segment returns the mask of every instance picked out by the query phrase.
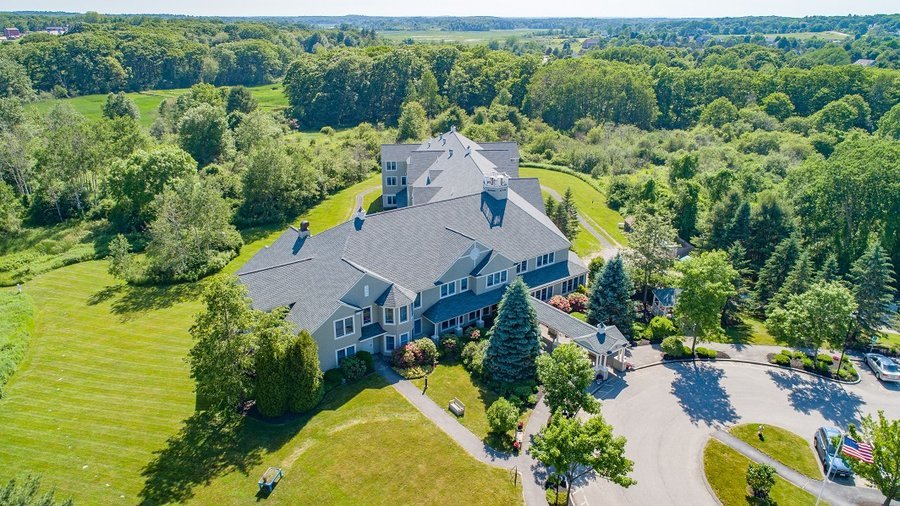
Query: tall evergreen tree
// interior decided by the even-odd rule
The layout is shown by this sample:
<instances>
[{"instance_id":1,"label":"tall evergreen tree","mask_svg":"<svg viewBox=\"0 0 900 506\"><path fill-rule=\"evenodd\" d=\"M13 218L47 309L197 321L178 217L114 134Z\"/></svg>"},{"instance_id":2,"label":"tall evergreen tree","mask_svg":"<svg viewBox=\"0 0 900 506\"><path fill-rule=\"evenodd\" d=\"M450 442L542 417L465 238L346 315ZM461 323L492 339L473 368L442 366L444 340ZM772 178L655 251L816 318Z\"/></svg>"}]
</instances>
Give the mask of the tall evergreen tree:
<instances>
[{"instance_id":1,"label":"tall evergreen tree","mask_svg":"<svg viewBox=\"0 0 900 506\"><path fill-rule=\"evenodd\" d=\"M574 199L574 195L571 188L567 188L563 196L562 200L556 208L554 213L553 220L562 233L570 240L574 238L578 230L578 219L577 208Z\"/></svg>"},{"instance_id":2,"label":"tall evergreen tree","mask_svg":"<svg viewBox=\"0 0 900 506\"><path fill-rule=\"evenodd\" d=\"M828 282L840 280L839 268L836 255L832 253L827 255L816 275L818 281Z\"/></svg>"},{"instance_id":3,"label":"tall evergreen tree","mask_svg":"<svg viewBox=\"0 0 900 506\"><path fill-rule=\"evenodd\" d=\"M545 212L547 216L554 220L556 213L557 201L550 195L548 195L545 200Z\"/></svg>"},{"instance_id":4,"label":"tall evergreen tree","mask_svg":"<svg viewBox=\"0 0 900 506\"><path fill-rule=\"evenodd\" d=\"M322 398L324 393L323 374L320 367L317 345L315 341L306 330L302 330L290 344L286 353L287 387L289 391L288 406L290 411L298 413L308 411L316 406Z\"/></svg>"},{"instance_id":5,"label":"tall evergreen tree","mask_svg":"<svg viewBox=\"0 0 900 506\"><path fill-rule=\"evenodd\" d=\"M608 324L615 325L626 337L630 338L632 333L632 324L634 320L634 305L631 298L634 293L634 286L625 268L621 255L618 255L605 264L600 274L593 279L589 295L588 322L592 324Z\"/></svg>"},{"instance_id":6,"label":"tall evergreen tree","mask_svg":"<svg viewBox=\"0 0 900 506\"><path fill-rule=\"evenodd\" d=\"M857 323L867 337L875 335L879 328L885 324L891 312L890 307L895 289L893 285L894 279L894 270L888 257L880 243L874 241L866 250L853 264L850 272L853 283L852 293L858 306L857 313Z\"/></svg>"},{"instance_id":7,"label":"tall evergreen tree","mask_svg":"<svg viewBox=\"0 0 900 506\"><path fill-rule=\"evenodd\" d=\"M283 415L288 410L288 398L290 391L286 381L287 366L285 358L288 345L293 338L293 333L289 325L284 321L285 311L277 310L270 313L261 315L255 330L256 346L253 354L255 369L255 394L256 406L264 416L275 417Z\"/></svg>"},{"instance_id":8,"label":"tall evergreen tree","mask_svg":"<svg viewBox=\"0 0 900 506\"><path fill-rule=\"evenodd\" d=\"M759 314L765 314L767 306L774 295L778 292L788 275L799 254L799 247L795 238L791 237L783 241L777 246L760 271L755 289L754 298Z\"/></svg>"},{"instance_id":9,"label":"tall evergreen tree","mask_svg":"<svg viewBox=\"0 0 900 506\"><path fill-rule=\"evenodd\" d=\"M486 367L493 380L507 384L534 379L536 374L536 359L540 350L540 333L536 313L531 303L531 298L527 286L521 278L517 278L508 287L500 303L486 355Z\"/></svg>"},{"instance_id":10,"label":"tall evergreen tree","mask_svg":"<svg viewBox=\"0 0 900 506\"><path fill-rule=\"evenodd\" d=\"M799 255L782 285L777 292L772 298L768 306L767 310L771 311L775 307L780 307L784 305L791 295L798 295L806 291L815 281L815 277L812 262L807 251L803 251Z\"/></svg>"}]
</instances>

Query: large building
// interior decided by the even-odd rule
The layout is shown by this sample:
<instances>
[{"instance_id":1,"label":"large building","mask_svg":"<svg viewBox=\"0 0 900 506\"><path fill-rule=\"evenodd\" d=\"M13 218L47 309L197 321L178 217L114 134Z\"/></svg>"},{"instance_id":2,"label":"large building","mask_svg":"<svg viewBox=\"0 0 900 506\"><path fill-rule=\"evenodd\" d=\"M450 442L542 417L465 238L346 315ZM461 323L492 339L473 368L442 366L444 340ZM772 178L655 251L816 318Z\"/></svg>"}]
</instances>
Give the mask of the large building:
<instances>
[{"instance_id":1,"label":"large building","mask_svg":"<svg viewBox=\"0 0 900 506\"><path fill-rule=\"evenodd\" d=\"M544 331L553 338L570 338L586 347L599 368L604 353L620 351L625 341L614 327L595 329L541 302L557 294L568 294L587 281L587 267L570 249L570 243L545 214L538 180L518 178L518 151L515 143L476 144L453 130L417 145L386 145L382 147L383 194L388 210L367 216L361 208L352 220L313 235L315 222L286 230L276 242L260 251L239 270L238 277L247 287L255 308L268 311L283 306L289 307L288 319L300 328L307 329L317 342L322 369L335 368L341 359L362 350L386 354L416 338L460 331L465 326L490 323L506 286L518 275L531 287L540 320L551 322Z\"/></svg>"}]
</instances>

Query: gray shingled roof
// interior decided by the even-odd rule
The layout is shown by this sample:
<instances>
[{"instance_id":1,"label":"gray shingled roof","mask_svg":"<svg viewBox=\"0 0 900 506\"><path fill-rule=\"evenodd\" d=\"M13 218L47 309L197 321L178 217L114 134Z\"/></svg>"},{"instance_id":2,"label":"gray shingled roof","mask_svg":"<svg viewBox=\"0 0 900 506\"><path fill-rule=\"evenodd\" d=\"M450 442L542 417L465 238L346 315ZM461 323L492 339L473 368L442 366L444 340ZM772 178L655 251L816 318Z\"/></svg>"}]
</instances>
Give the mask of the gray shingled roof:
<instances>
[{"instance_id":1,"label":"gray shingled roof","mask_svg":"<svg viewBox=\"0 0 900 506\"><path fill-rule=\"evenodd\" d=\"M411 292L400 287L395 284L390 287L375 301L377 305L388 307L398 307L411 304L415 298L415 292Z\"/></svg>"},{"instance_id":2,"label":"gray shingled roof","mask_svg":"<svg viewBox=\"0 0 900 506\"><path fill-rule=\"evenodd\" d=\"M602 329L592 326L557 309L533 297L532 304L536 311L539 322L549 328L568 337L575 343L597 355L603 355L627 345L628 341L616 326L606 326Z\"/></svg>"},{"instance_id":3,"label":"gray shingled roof","mask_svg":"<svg viewBox=\"0 0 900 506\"><path fill-rule=\"evenodd\" d=\"M544 201L541 192L540 184L538 178L511 178L509 181L509 189L516 192L542 213L546 213Z\"/></svg>"},{"instance_id":4,"label":"gray shingled roof","mask_svg":"<svg viewBox=\"0 0 900 506\"><path fill-rule=\"evenodd\" d=\"M663 306L670 307L674 306L678 295L680 294L681 290L677 288L662 288L653 290L653 294L660 302Z\"/></svg>"},{"instance_id":5,"label":"gray shingled roof","mask_svg":"<svg viewBox=\"0 0 900 506\"><path fill-rule=\"evenodd\" d=\"M607 326L601 331L595 332L593 335L582 338L572 340L577 344L599 356L611 353L627 345L628 341L616 326Z\"/></svg>"},{"instance_id":6,"label":"gray shingled roof","mask_svg":"<svg viewBox=\"0 0 900 506\"><path fill-rule=\"evenodd\" d=\"M377 323L371 323L373 324L366 325L361 328L361 335L358 341L365 341L372 338L385 334L387 332Z\"/></svg>"}]
</instances>

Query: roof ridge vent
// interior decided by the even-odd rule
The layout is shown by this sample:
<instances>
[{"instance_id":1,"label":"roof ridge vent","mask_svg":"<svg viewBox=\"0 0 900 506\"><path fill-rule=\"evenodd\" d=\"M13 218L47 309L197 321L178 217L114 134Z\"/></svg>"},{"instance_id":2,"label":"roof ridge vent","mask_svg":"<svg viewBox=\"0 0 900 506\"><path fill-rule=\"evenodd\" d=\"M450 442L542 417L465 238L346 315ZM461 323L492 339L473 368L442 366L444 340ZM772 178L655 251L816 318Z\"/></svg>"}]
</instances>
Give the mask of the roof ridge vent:
<instances>
[{"instance_id":1,"label":"roof ridge vent","mask_svg":"<svg viewBox=\"0 0 900 506\"><path fill-rule=\"evenodd\" d=\"M456 127L455 125L451 125L450 132L456 132Z\"/></svg>"},{"instance_id":2,"label":"roof ridge vent","mask_svg":"<svg viewBox=\"0 0 900 506\"><path fill-rule=\"evenodd\" d=\"M443 132L440 132L439 135L438 140L442 140L443 142L443 134L444 136Z\"/></svg>"},{"instance_id":3,"label":"roof ridge vent","mask_svg":"<svg viewBox=\"0 0 900 506\"><path fill-rule=\"evenodd\" d=\"M449 149L448 152L449 150L448 158L452 157L453 155L453 149Z\"/></svg>"},{"instance_id":4,"label":"roof ridge vent","mask_svg":"<svg viewBox=\"0 0 900 506\"><path fill-rule=\"evenodd\" d=\"M441 145L446 145L446 139L443 139L442 137L441 141Z\"/></svg>"}]
</instances>

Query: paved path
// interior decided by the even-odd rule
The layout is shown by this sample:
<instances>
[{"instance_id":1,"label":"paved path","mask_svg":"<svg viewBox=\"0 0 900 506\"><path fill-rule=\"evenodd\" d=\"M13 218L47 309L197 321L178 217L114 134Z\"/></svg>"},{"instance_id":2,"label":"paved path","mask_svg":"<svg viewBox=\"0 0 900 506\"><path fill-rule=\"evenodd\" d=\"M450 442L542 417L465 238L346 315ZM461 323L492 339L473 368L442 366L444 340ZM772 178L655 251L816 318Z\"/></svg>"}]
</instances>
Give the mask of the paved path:
<instances>
[{"instance_id":1,"label":"paved path","mask_svg":"<svg viewBox=\"0 0 900 506\"><path fill-rule=\"evenodd\" d=\"M608 260L615 256L623 246L598 226L595 227L596 223L588 217L584 216L582 213L578 213L578 220L585 230L597 239L600 243L602 248L599 255ZM540 187L557 201L561 201L562 197L557 191L549 187L543 185Z\"/></svg>"},{"instance_id":2,"label":"paved path","mask_svg":"<svg viewBox=\"0 0 900 506\"><path fill-rule=\"evenodd\" d=\"M727 432L722 430L718 430L713 433L714 438L739 452L755 462L766 463L773 467L780 476L798 487L816 496L821 493L821 498L833 506L852 506L859 503L870 504L880 504L883 500L883 495L877 490L859 487L850 487L842 486L829 480L815 480L792 469L778 462Z\"/></svg>"},{"instance_id":3,"label":"paved path","mask_svg":"<svg viewBox=\"0 0 900 506\"><path fill-rule=\"evenodd\" d=\"M525 428L525 442L522 450L518 456L495 450L484 443L452 415L432 400L411 382L404 379L388 366L380 361L376 363L376 370L404 397L415 407L460 445L466 452L482 462L494 466L517 471L521 474L525 504L529 506L545 505L546 501L543 486L543 482L546 476L542 466L532 459L527 450L533 437L549 418L549 409L541 398L533 411Z\"/></svg>"},{"instance_id":4,"label":"paved path","mask_svg":"<svg viewBox=\"0 0 900 506\"><path fill-rule=\"evenodd\" d=\"M369 194L373 192L381 189L381 186L375 186L364 190L357 194L355 198L355 206L351 209L350 214L351 218L355 214L357 210L363 206L364 198Z\"/></svg>"}]
</instances>

